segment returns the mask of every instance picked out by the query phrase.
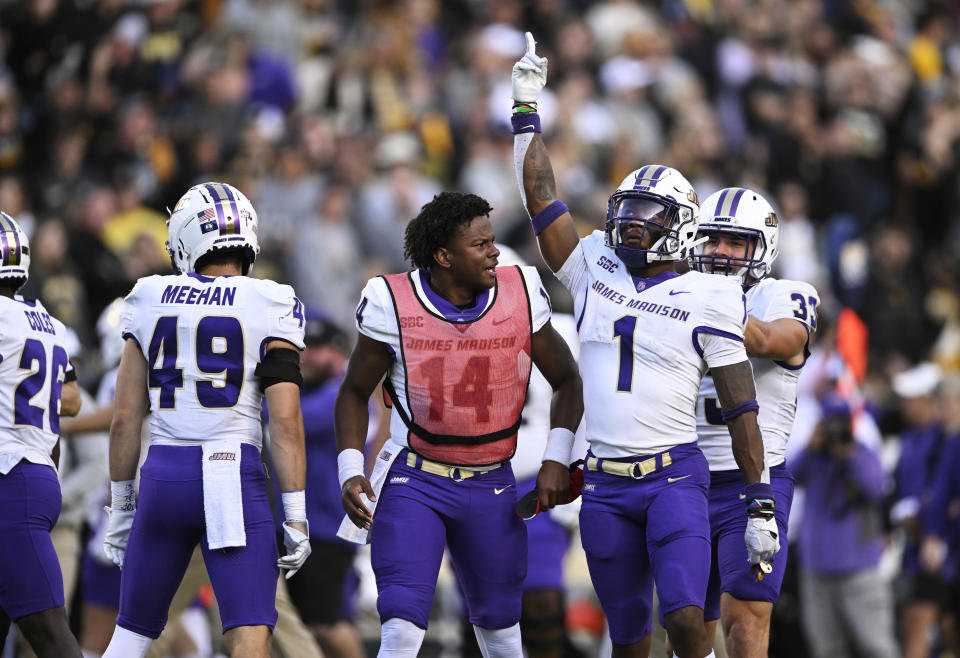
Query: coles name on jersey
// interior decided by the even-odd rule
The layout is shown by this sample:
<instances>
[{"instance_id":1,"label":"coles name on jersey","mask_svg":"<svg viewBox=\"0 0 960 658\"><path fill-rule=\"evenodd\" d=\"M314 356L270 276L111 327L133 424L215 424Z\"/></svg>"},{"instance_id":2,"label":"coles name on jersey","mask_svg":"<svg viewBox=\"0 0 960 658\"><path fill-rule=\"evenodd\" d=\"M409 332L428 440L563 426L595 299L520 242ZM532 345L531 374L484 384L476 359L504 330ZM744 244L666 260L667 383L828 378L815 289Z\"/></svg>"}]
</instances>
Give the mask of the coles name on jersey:
<instances>
[{"instance_id":1,"label":"coles name on jersey","mask_svg":"<svg viewBox=\"0 0 960 658\"><path fill-rule=\"evenodd\" d=\"M265 346L272 340L282 340L301 350L304 346L304 307L289 286L242 276L207 277L191 273L182 275L151 276L139 280L129 295L121 324L124 338L135 338L147 361L151 415L151 442L163 444L197 444L206 440L236 438L259 447L262 441L260 416L261 396L254 371L264 355Z\"/></svg>"},{"instance_id":2,"label":"coles name on jersey","mask_svg":"<svg viewBox=\"0 0 960 658\"><path fill-rule=\"evenodd\" d=\"M803 364L792 365L770 359L751 358L759 406L758 422L763 438L767 468L784 463L787 444L792 430L796 409L798 381ZM748 314L767 322L787 318L793 319L803 324L810 334L816 331L819 300L816 290L807 283L764 278L746 292ZM697 407L697 429L700 448L706 457L712 471L736 470L737 465L733 456L730 435L722 419L713 380L709 375L703 379ZM804 346L804 363L810 351Z\"/></svg>"},{"instance_id":3,"label":"coles name on jersey","mask_svg":"<svg viewBox=\"0 0 960 658\"><path fill-rule=\"evenodd\" d=\"M604 245L604 234L597 230L581 241L556 276L573 294L580 341L579 363L583 384L587 441L596 456L606 458L651 454L696 440L695 410L701 378L708 367L719 367L747 361L742 339L746 318L743 294L736 281L692 271L682 275L668 272L646 279L632 275L611 249Z\"/></svg>"},{"instance_id":4,"label":"coles name on jersey","mask_svg":"<svg viewBox=\"0 0 960 658\"><path fill-rule=\"evenodd\" d=\"M66 345L66 330L63 324L51 316L41 303L0 296L0 474L6 474L22 457L32 462L54 466L51 455L59 434L59 415L61 391L70 367Z\"/></svg>"},{"instance_id":5,"label":"coles name on jersey","mask_svg":"<svg viewBox=\"0 0 960 658\"><path fill-rule=\"evenodd\" d=\"M367 281L356 315L358 332L386 345L394 358L389 377L394 398L390 432L393 440L440 462L475 467L505 460L513 454L518 423L531 367L531 335L544 326L550 317L549 299L534 267L502 267L497 269L498 285L480 294L474 307L461 312L430 290L428 276L419 270L386 279L380 276ZM401 410L415 423L434 435L442 435L444 443L426 441L404 423ZM481 436L485 442L471 445L469 439Z\"/></svg>"}]
</instances>

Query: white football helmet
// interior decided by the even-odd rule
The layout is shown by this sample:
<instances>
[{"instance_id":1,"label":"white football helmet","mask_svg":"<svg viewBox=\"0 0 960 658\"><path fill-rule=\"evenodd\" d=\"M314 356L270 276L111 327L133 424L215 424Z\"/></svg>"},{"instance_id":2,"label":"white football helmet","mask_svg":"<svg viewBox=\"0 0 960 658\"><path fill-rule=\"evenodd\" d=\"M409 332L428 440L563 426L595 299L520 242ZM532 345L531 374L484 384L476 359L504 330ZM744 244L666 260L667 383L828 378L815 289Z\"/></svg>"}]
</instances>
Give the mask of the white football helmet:
<instances>
[{"instance_id":1,"label":"white football helmet","mask_svg":"<svg viewBox=\"0 0 960 658\"><path fill-rule=\"evenodd\" d=\"M123 312L125 308L125 301L123 297L118 297L109 304L101 313L96 324L96 329L100 342L100 349L103 368L108 371L119 364L124 347L125 341L121 333L121 324Z\"/></svg>"},{"instance_id":2,"label":"white football helmet","mask_svg":"<svg viewBox=\"0 0 960 658\"><path fill-rule=\"evenodd\" d=\"M175 270L181 273L194 273L197 260L202 256L212 251L222 249L243 248L247 259L244 274L248 273L259 252L257 214L249 200L237 189L227 184L216 182L208 182L191 187L179 200L167 222L168 238L166 246Z\"/></svg>"},{"instance_id":3,"label":"white football helmet","mask_svg":"<svg viewBox=\"0 0 960 658\"><path fill-rule=\"evenodd\" d=\"M30 260L30 253L29 244L26 234L12 217L6 213L0 212L0 279L8 279L15 280L6 283L13 283L17 289L27 282Z\"/></svg>"},{"instance_id":4,"label":"white football helmet","mask_svg":"<svg viewBox=\"0 0 960 658\"><path fill-rule=\"evenodd\" d=\"M778 217L772 206L758 193L750 189L733 187L719 190L706 199L703 204L698 236L702 239L713 233L735 233L748 239L746 258L732 258L720 255L704 253L706 244L698 243L691 257L694 268L704 272L737 277L742 285L747 283L748 276L755 280L759 280L770 274L773 263L779 254L778 233Z\"/></svg>"},{"instance_id":5,"label":"white football helmet","mask_svg":"<svg viewBox=\"0 0 960 658\"><path fill-rule=\"evenodd\" d=\"M609 199L605 228L605 241L628 267L641 268L656 262L684 260L688 257L696 238L699 213L699 202L693 187L678 170L662 165L648 165L631 172ZM638 225L642 227L641 239L648 230L652 236L651 246L647 249L627 246L623 238L623 231Z\"/></svg>"}]
</instances>

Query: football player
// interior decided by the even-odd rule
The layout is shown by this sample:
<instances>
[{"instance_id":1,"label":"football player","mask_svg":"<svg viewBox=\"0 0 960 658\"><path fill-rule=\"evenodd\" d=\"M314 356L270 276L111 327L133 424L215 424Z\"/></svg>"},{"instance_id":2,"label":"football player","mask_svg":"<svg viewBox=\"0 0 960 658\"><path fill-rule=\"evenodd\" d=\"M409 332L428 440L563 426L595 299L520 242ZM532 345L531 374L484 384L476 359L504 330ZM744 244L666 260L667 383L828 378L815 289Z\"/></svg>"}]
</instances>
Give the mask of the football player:
<instances>
[{"instance_id":1,"label":"football player","mask_svg":"<svg viewBox=\"0 0 960 658\"><path fill-rule=\"evenodd\" d=\"M178 202L168 222L168 251L178 274L141 278L126 299L122 323L125 344L117 377L115 410L110 432L111 507L104 549L122 569L120 612L106 658L142 657L164 627L171 602L195 546L199 544L217 598L227 646L245 656L270 656L269 639L277 618L274 602L279 568L292 575L310 553L304 494L305 473L303 429L299 403L299 350L303 349L304 308L291 287L246 276L259 250L256 212L243 193L221 182L194 185ZM260 453L262 438L259 407L264 396L270 413L269 426L285 515L284 540L288 555L279 558ZM139 509L134 494L134 478L139 457L141 424L149 408L151 444L140 474Z\"/></svg>"},{"instance_id":2,"label":"football player","mask_svg":"<svg viewBox=\"0 0 960 658\"><path fill-rule=\"evenodd\" d=\"M355 315L359 334L334 410L342 500L348 518L341 526L341 536L363 542L369 529L372 564L378 585L378 610L382 623L380 656L416 656L425 633L445 545L449 550L483 656L512 657L522 655L519 624L527 548L525 527L514 511L517 484L510 466L533 362L554 390L549 434L537 482L542 507L553 507L569 487L568 467L574 435L583 411L580 379L568 347L550 323L550 303L535 267L499 267L488 203L477 195L443 192L427 203L405 229L405 253L416 270L369 280ZM370 481L364 476L362 453L368 427L368 400L383 377L393 405L389 439L379 454Z\"/></svg>"},{"instance_id":3,"label":"football player","mask_svg":"<svg viewBox=\"0 0 960 658\"><path fill-rule=\"evenodd\" d=\"M757 423L758 406L751 369L743 344L746 319L744 296L736 280L693 272L677 275L673 264L687 258L696 242L699 206L695 191L681 173L667 166L648 165L630 173L609 199L605 228L580 240L568 209L557 197L554 175L541 135L536 103L546 82L547 60L536 55L534 38L527 32L527 53L513 68L515 159L519 184L544 260L573 295L580 339L580 370L584 380L587 457L579 527L591 577L608 621L614 656L647 656L650 647L654 582L677 655L686 658L714 655L704 627L703 608L710 562L707 461L696 445L696 401L703 373L711 369L743 481L741 514L748 519L745 537L751 563L760 564L777 551L772 488L761 480L764 469L762 438Z\"/></svg>"},{"instance_id":4,"label":"football player","mask_svg":"<svg viewBox=\"0 0 960 658\"><path fill-rule=\"evenodd\" d=\"M774 279L768 275L779 252L777 216L770 204L757 192L743 188L725 188L708 197L702 205L698 236L707 240L695 248L691 263L697 270L735 280L745 292L748 318L745 330L745 348L752 364L760 408L758 419L764 440L765 458L774 495L777 532L781 549L767 574L751 568L741 539L746 525L738 495L743 483L732 449L713 377L708 373L702 381L697 406L698 443L710 466L709 504L713 561L704 612L708 637L713 638L717 619L721 618L728 652L746 658L767 656L770 616L782 584L787 556L787 523L793 496L793 479L785 465L786 448L794 422L799 374L809 354L809 339L816 330L819 298L815 289L807 283Z\"/></svg>"},{"instance_id":5,"label":"football player","mask_svg":"<svg viewBox=\"0 0 960 658\"><path fill-rule=\"evenodd\" d=\"M50 535L61 509L61 492L54 454L59 437L60 417L78 414L81 399L74 369L68 360L65 326L47 312L39 301L27 301L15 292L27 282L30 259L28 238L13 218L0 211L0 561L0 609L16 623L39 658L81 655L78 644L70 631L64 605L64 590L60 567ZM6 622L0 632L6 636Z\"/></svg>"}]
</instances>

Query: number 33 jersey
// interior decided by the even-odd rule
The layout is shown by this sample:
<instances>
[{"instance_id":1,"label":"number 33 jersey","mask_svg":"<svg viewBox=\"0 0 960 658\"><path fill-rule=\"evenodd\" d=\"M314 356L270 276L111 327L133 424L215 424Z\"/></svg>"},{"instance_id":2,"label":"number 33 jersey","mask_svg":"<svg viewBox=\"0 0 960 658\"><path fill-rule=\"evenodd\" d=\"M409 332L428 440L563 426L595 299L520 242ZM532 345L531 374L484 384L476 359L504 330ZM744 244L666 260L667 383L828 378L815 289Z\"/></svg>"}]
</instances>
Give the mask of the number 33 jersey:
<instances>
[{"instance_id":1,"label":"number 33 jersey","mask_svg":"<svg viewBox=\"0 0 960 658\"><path fill-rule=\"evenodd\" d=\"M604 245L604 234L597 230L582 240L556 275L572 293L580 340L579 366L583 382L586 436L593 453L602 459L655 453L697 440L695 411L701 380L706 370L747 361L743 340L746 315L743 293L736 281L692 271L682 275L669 271L647 279L632 275L613 250Z\"/></svg>"},{"instance_id":2,"label":"number 33 jersey","mask_svg":"<svg viewBox=\"0 0 960 658\"><path fill-rule=\"evenodd\" d=\"M54 466L51 455L59 434L59 410L61 390L68 372L72 371L68 358L65 326L49 314L40 302L32 302L0 296L0 474L5 474L22 459L35 463Z\"/></svg>"},{"instance_id":3,"label":"number 33 jersey","mask_svg":"<svg viewBox=\"0 0 960 658\"><path fill-rule=\"evenodd\" d=\"M279 339L300 350L304 349L304 307L289 286L242 276L207 277L193 273L182 275L153 276L140 279L129 294L121 325L124 338L135 338L147 362L147 383L150 400L151 442L163 444L197 444L206 440L236 438L259 447L262 441L260 413L262 396L254 373L270 341Z\"/></svg>"},{"instance_id":4,"label":"number 33 jersey","mask_svg":"<svg viewBox=\"0 0 960 658\"><path fill-rule=\"evenodd\" d=\"M770 359L751 358L759 406L758 421L764 441L766 466L771 467L783 464L796 410L798 379L805 360L809 356L808 345L804 346L803 361L795 365ZM817 310L819 298L815 289L808 284L796 281L765 278L745 292L748 315L767 322L787 318L798 320L811 335L817 328ZM699 444L708 461L711 471L734 470L738 468L733 456L730 436L722 418L712 377L707 375L703 380L699 397L697 416Z\"/></svg>"}]
</instances>

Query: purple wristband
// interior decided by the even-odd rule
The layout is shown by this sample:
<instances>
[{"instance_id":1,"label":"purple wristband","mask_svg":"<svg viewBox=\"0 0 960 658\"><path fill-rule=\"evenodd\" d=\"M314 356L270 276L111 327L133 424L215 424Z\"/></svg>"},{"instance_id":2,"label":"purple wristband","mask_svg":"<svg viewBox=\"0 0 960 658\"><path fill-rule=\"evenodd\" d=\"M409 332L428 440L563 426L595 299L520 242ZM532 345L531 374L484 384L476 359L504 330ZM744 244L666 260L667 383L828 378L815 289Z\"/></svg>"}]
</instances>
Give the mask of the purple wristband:
<instances>
[{"instance_id":1,"label":"purple wristband","mask_svg":"<svg viewBox=\"0 0 960 658\"><path fill-rule=\"evenodd\" d=\"M545 208L531 218L531 222L535 236L537 236L560 216L569 211L568 207L560 200L555 200Z\"/></svg>"},{"instance_id":2,"label":"purple wristband","mask_svg":"<svg viewBox=\"0 0 960 658\"><path fill-rule=\"evenodd\" d=\"M514 135L529 133L541 133L541 127L540 118L537 112L525 112L511 115L512 131Z\"/></svg>"},{"instance_id":3,"label":"purple wristband","mask_svg":"<svg viewBox=\"0 0 960 658\"><path fill-rule=\"evenodd\" d=\"M759 405L755 398L743 402L730 409L722 409L721 412L722 419L724 423L728 423L743 414L751 411L758 412L759 410Z\"/></svg>"},{"instance_id":4,"label":"purple wristband","mask_svg":"<svg viewBox=\"0 0 960 658\"><path fill-rule=\"evenodd\" d=\"M767 483L757 482L746 486L743 491L744 498L747 500L748 506L750 501L757 499L768 499L773 500L774 496L774 492L771 484Z\"/></svg>"}]
</instances>

